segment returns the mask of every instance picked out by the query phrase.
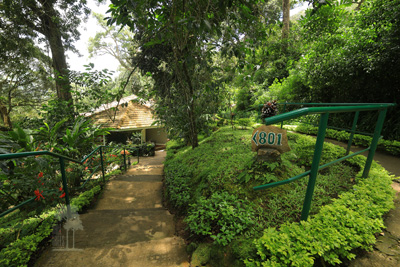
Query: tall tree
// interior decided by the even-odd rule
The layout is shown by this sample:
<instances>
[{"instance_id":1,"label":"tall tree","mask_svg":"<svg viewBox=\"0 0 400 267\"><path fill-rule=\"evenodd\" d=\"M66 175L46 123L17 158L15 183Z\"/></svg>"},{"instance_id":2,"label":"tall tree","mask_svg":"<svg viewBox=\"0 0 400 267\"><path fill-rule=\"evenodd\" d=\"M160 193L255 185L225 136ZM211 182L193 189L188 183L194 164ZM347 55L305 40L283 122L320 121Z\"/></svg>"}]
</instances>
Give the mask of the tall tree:
<instances>
[{"instance_id":1,"label":"tall tree","mask_svg":"<svg viewBox=\"0 0 400 267\"><path fill-rule=\"evenodd\" d=\"M289 37L290 21L290 0L283 0L282 3L283 18L282 21L283 21L282 36L283 39L287 39Z\"/></svg>"},{"instance_id":2,"label":"tall tree","mask_svg":"<svg viewBox=\"0 0 400 267\"><path fill-rule=\"evenodd\" d=\"M89 10L86 6L86 0L23 0L19 1L9 0L4 0L0 7L3 13L10 23L30 30L23 33L39 41L47 41L51 50L52 58L52 64L55 74L57 95L59 99L72 102L72 96L70 90L70 83L68 77L68 67L65 54L65 49L71 49L76 52L72 43L79 38L78 26L81 22L81 17L89 14Z\"/></svg>"},{"instance_id":3,"label":"tall tree","mask_svg":"<svg viewBox=\"0 0 400 267\"><path fill-rule=\"evenodd\" d=\"M198 146L197 134L206 128L207 115L215 112L219 102L219 87L220 83L214 76L218 67L213 62L213 56L219 49L227 55L245 53L246 47L240 45L244 40L248 41L258 33L254 27L250 27L257 18L254 13L257 9L256 5L244 1L190 0L171 0L151 1L145 0L130 2L113 0L110 11L109 25L115 23L129 26L140 44L140 52L134 59L144 73L151 74L155 81L155 85L151 96L157 99L156 113L172 135L184 137L194 148ZM245 33L246 38L242 38Z\"/></svg>"},{"instance_id":4,"label":"tall tree","mask_svg":"<svg viewBox=\"0 0 400 267\"><path fill-rule=\"evenodd\" d=\"M88 50L91 57L96 56L106 55L107 54L112 56L117 59L121 66L125 69L129 71L133 70L132 62L132 58L137 49L137 46L134 41L133 34L129 29L125 28L120 30L114 26L108 26L102 14L94 13L93 12L93 16L96 20L97 24L101 27L102 31L97 32L95 36L89 38Z\"/></svg>"},{"instance_id":5,"label":"tall tree","mask_svg":"<svg viewBox=\"0 0 400 267\"><path fill-rule=\"evenodd\" d=\"M17 108L29 106L32 107L40 105L43 98L48 94L48 90L52 88L51 82L47 79L49 75L47 66L51 60L37 47L29 36L30 32L29 29L16 25L11 24L5 17L0 7L0 45L2 49L0 53L0 64L3 68L0 68L0 113L3 124L8 129L12 128L11 114Z\"/></svg>"},{"instance_id":6,"label":"tall tree","mask_svg":"<svg viewBox=\"0 0 400 267\"><path fill-rule=\"evenodd\" d=\"M118 27L112 25L108 25L102 14L93 13L93 15L97 21L97 25L101 27L102 31L98 31L95 36L89 38L88 49L90 57L106 55L109 55L115 58L120 64L120 74L116 81L118 81L120 86L117 86L122 93L116 95L117 102L119 98L133 93L138 95L148 91L147 89L151 83L151 77L145 75L141 75L140 71L137 67L137 64L134 64L133 59L139 50L138 43L134 38L133 32L127 27L123 27L122 29L118 29ZM128 75L130 78L129 83L125 84Z\"/></svg>"}]
</instances>

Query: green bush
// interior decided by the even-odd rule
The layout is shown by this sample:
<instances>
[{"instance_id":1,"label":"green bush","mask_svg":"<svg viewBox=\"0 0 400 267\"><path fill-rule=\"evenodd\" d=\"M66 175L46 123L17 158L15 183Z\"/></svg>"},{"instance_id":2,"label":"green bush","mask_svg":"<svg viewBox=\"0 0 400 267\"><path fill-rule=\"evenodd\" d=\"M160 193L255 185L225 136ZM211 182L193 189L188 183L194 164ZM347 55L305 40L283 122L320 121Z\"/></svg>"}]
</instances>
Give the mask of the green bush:
<instances>
[{"instance_id":1,"label":"green bush","mask_svg":"<svg viewBox=\"0 0 400 267\"><path fill-rule=\"evenodd\" d=\"M190 197L189 188L188 182L192 174L187 168L183 167L180 172L174 173L176 172L171 172L171 167L165 170L165 174L166 196L169 200L172 205L179 211L185 211L188 206L190 201ZM175 166L178 167L180 166Z\"/></svg>"},{"instance_id":2,"label":"green bush","mask_svg":"<svg viewBox=\"0 0 400 267\"><path fill-rule=\"evenodd\" d=\"M400 155L400 142L398 141L385 140L381 139L378 143L378 149L385 151L393 155L398 156ZM345 131L340 131L332 129L327 129L326 133L326 137L329 138L335 139L342 142L348 142L351 134ZM369 147L373 137L359 134L354 134L353 140L353 144L361 146ZM316 135L318 131L318 127L310 125L302 124L296 127L295 131L307 134Z\"/></svg>"},{"instance_id":3,"label":"green bush","mask_svg":"<svg viewBox=\"0 0 400 267\"><path fill-rule=\"evenodd\" d=\"M240 118L238 119L238 123L242 128L243 129L247 129L247 127L251 125L251 119L249 118Z\"/></svg>"},{"instance_id":4,"label":"green bush","mask_svg":"<svg viewBox=\"0 0 400 267\"><path fill-rule=\"evenodd\" d=\"M84 192L77 197L73 199L72 198L71 204L72 206L77 207L79 211L83 209L82 208L90 204L95 195L96 195L101 191L101 187L102 186L98 185L89 190Z\"/></svg>"},{"instance_id":5,"label":"green bush","mask_svg":"<svg viewBox=\"0 0 400 267\"><path fill-rule=\"evenodd\" d=\"M375 242L374 234L380 231L384 226L382 216L393 207L394 192L391 186L391 178L383 168L374 164L367 179L360 179L361 170L357 177L360 181L352 190L342 194L329 205L322 207L320 212L305 221L298 223L287 223L281 226L279 230L271 227L265 230L262 237L254 241L259 257L245 260L246 266L312 266L316 258L321 258L329 264L340 264L344 258L351 259L355 258L354 249L370 250ZM366 162L360 157L355 157L352 162Z\"/></svg>"},{"instance_id":6,"label":"green bush","mask_svg":"<svg viewBox=\"0 0 400 267\"><path fill-rule=\"evenodd\" d=\"M139 150L139 156L154 156L155 154L155 144L151 143L143 143L145 144L135 145L130 145L127 149L132 155L136 155L136 157Z\"/></svg>"},{"instance_id":7,"label":"green bush","mask_svg":"<svg viewBox=\"0 0 400 267\"><path fill-rule=\"evenodd\" d=\"M52 233L54 224L55 224L54 213L46 217L37 228L34 234L28 235L10 244L5 248L0 251L0 266L27 266L31 256L37 249L38 244L48 236Z\"/></svg>"},{"instance_id":8,"label":"green bush","mask_svg":"<svg viewBox=\"0 0 400 267\"><path fill-rule=\"evenodd\" d=\"M253 186L284 180L302 173L310 168L315 146L315 138L310 136L288 133L289 144L291 151L281 155L281 160L277 162L269 162L259 163L255 158L255 153L251 151L251 136L252 130L242 131L231 130L230 127L223 127L201 143L196 149L182 147L177 150L167 151L168 155L165 165L166 196L168 201L180 211L182 215L186 215L186 221L191 232L201 238L210 238L237 262L252 258L254 263L262 261L254 251L256 247L245 243L246 249L240 250L236 244L242 243L243 238L250 240L261 237L264 229L298 223L300 216L308 181L307 177L288 184L266 190L258 191L253 190ZM363 181L358 174L365 164L365 157L357 156L320 171L316 183L309 217L317 216L339 196L343 197L348 191L352 192L360 189L353 187L358 181ZM345 155L345 149L325 142L321 160L321 165ZM234 216L240 216L241 209L251 213L251 223L246 227L239 228L239 233L234 232L230 222L242 222ZM308 255L312 252L306 251L304 261L299 258L300 266L307 266L310 261ZM237 210L235 215L223 217L225 211ZM385 199L379 199L376 203L376 207L380 206ZM343 243L336 243L341 251ZM370 228L372 236L376 228ZM340 252L340 258L348 254ZM295 257L302 257L300 251ZM282 254L287 253L284 247ZM264 259L271 259L268 255ZM351 211L349 217L354 215ZM286 266L285 262L280 266Z\"/></svg>"},{"instance_id":9,"label":"green bush","mask_svg":"<svg viewBox=\"0 0 400 267\"><path fill-rule=\"evenodd\" d=\"M238 198L226 192L217 193L212 194L210 198L201 197L198 202L191 205L185 220L190 230L198 235L209 236L218 244L226 246L236 236L241 234L254 224L255 213L249 202Z\"/></svg>"},{"instance_id":10,"label":"green bush","mask_svg":"<svg viewBox=\"0 0 400 267\"><path fill-rule=\"evenodd\" d=\"M12 229L6 226L6 223L2 223L1 227L6 227L8 228L0 228L1 246L5 247L0 252L0 266L27 266L31 256L37 249L39 244L52 233L54 225L55 225L57 220L55 218L56 210L52 209L52 210L45 212L41 215L23 220L22 226L14 221L8 221L14 223ZM84 207L90 204L95 195L101 191L101 187L99 185L81 194L77 197L71 200L71 205L78 207L79 212ZM17 231L20 231L19 239L15 240Z\"/></svg>"}]
</instances>

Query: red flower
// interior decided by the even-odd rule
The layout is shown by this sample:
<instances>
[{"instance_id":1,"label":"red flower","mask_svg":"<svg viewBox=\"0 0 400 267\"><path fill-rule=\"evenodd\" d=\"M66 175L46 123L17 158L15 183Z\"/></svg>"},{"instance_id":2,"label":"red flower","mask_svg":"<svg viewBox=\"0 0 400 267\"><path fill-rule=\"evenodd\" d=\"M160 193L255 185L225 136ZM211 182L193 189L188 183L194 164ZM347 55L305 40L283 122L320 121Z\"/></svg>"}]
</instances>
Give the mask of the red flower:
<instances>
[{"instance_id":1,"label":"red flower","mask_svg":"<svg viewBox=\"0 0 400 267\"><path fill-rule=\"evenodd\" d=\"M63 190L61 186L59 189L59 191L62 191Z\"/></svg>"},{"instance_id":2,"label":"red flower","mask_svg":"<svg viewBox=\"0 0 400 267\"><path fill-rule=\"evenodd\" d=\"M43 176L43 172L41 172L38 174L38 178L42 178Z\"/></svg>"},{"instance_id":3,"label":"red flower","mask_svg":"<svg viewBox=\"0 0 400 267\"><path fill-rule=\"evenodd\" d=\"M41 183L41 180L39 180L38 183Z\"/></svg>"},{"instance_id":4,"label":"red flower","mask_svg":"<svg viewBox=\"0 0 400 267\"><path fill-rule=\"evenodd\" d=\"M45 183L42 183L42 187L44 184Z\"/></svg>"},{"instance_id":5,"label":"red flower","mask_svg":"<svg viewBox=\"0 0 400 267\"><path fill-rule=\"evenodd\" d=\"M65 192L59 197L61 198L65 197Z\"/></svg>"},{"instance_id":6,"label":"red flower","mask_svg":"<svg viewBox=\"0 0 400 267\"><path fill-rule=\"evenodd\" d=\"M43 193L43 189L42 191L39 191L39 189L35 190L34 192L37 197L36 199L35 197L35 202L36 200L39 201L40 199L41 198L45 199L42 194Z\"/></svg>"},{"instance_id":7,"label":"red flower","mask_svg":"<svg viewBox=\"0 0 400 267\"><path fill-rule=\"evenodd\" d=\"M89 169L88 168L88 167L89 166L85 167L85 170Z\"/></svg>"}]
</instances>

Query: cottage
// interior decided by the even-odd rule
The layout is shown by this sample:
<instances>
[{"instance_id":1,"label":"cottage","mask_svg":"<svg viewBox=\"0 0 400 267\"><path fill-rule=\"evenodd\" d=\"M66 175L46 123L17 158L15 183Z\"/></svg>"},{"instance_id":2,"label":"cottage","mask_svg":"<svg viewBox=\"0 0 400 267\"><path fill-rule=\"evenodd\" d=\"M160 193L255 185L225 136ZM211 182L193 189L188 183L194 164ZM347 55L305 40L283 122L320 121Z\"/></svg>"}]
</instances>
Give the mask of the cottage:
<instances>
[{"instance_id":1,"label":"cottage","mask_svg":"<svg viewBox=\"0 0 400 267\"><path fill-rule=\"evenodd\" d=\"M156 122L156 119L153 114L153 110L150 102L142 103L141 104L137 96L131 95L120 100L119 102L115 101L101 106L92 113L85 115L88 117L92 118L94 123L104 128L113 128L110 135L106 136L106 141L104 138L104 142L112 142L124 143L130 140L134 134L141 133L141 142L155 143L158 146L163 146L167 141L167 135L164 127Z\"/></svg>"}]
</instances>

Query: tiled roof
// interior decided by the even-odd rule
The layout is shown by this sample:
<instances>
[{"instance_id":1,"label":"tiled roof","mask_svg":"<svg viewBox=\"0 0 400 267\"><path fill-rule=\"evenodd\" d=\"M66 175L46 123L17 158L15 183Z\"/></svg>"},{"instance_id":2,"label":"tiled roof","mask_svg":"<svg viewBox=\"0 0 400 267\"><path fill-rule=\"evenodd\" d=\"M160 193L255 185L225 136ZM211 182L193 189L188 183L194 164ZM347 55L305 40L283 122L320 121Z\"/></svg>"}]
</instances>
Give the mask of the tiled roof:
<instances>
[{"instance_id":1,"label":"tiled roof","mask_svg":"<svg viewBox=\"0 0 400 267\"><path fill-rule=\"evenodd\" d=\"M148 105L135 102L129 101L127 106L122 107L120 104L115 112L116 105L112 106L110 102L110 108L105 109L95 112L88 116L93 119L94 124L101 124L103 128L109 127L114 128L120 130L126 129L143 128L154 126L155 118L153 117L152 110Z\"/></svg>"}]
</instances>

